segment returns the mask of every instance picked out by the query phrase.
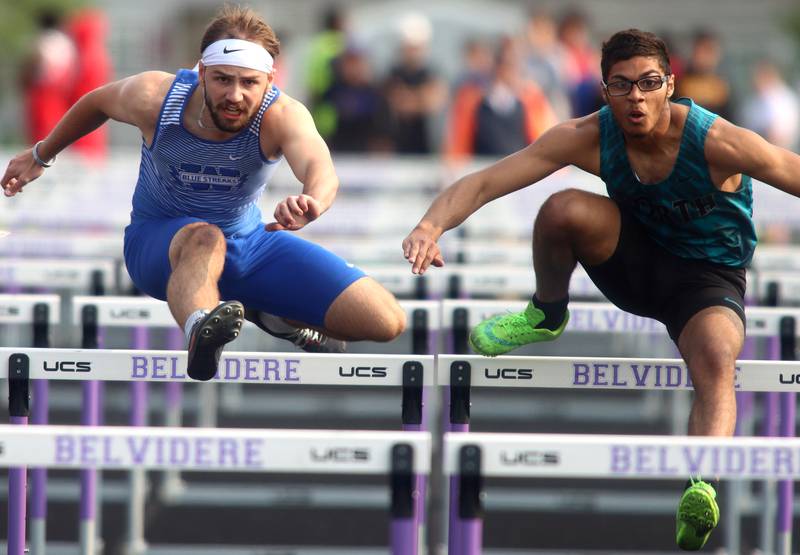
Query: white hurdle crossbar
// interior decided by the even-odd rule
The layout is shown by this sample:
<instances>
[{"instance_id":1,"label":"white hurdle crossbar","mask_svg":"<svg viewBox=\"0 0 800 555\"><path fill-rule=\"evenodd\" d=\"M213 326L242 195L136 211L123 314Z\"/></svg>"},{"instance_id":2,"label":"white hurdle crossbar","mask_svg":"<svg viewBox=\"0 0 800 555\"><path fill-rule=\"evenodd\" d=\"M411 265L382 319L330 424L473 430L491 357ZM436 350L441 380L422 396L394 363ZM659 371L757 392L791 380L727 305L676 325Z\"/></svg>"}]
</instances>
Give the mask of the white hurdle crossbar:
<instances>
[{"instance_id":1,"label":"white hurdle crossbar","mask_svg":"<svg viewBox=\"0 0 800 555\"><path fill-rule=\"evenodd\" d=\"M17 325L34 323L35 317L34 310L38 307L43 306L47 307L47 321L50 325L60 323L60 296L48 294L49 295L34 294L30 295L22 294L0 294L0 324Z\"/></svg>"},{"instance_id":2,"label":"white hurdle crossbar","mask_svg":"<svg viewBox=\"0 0 800 555\"><path fill-rule=\"evenodd\" d=\"M428 355L387 355L351 354L335 357L325 354L297 353L224 353L214 382L245 383L277 386L306 385L387 386L400 388L402 392L402 420L405 431L418 431L422 429L423 399L424 386L433 386L433 357ZM161 351L86 349L0 348L0 378L9 378L10 392L15 386L18 393L9 395L27 410L27 383L28 379L80 381L191 382L186 373L187 352L183 351ZM94 487L82 487L81 545L84 555L94 554L94 519L90 501L94 497ZM14 499L18 501L18 490L24 491L24 475L15 470L9 474L9 489L15 493ZM414 516L406 531L413 536L412 544L417 545L419 518L415 509ZM13 512L24 514L24 495L20 506ZM414 485L422 484L423 476L415 476ZM22 418L12 418L12 423L23 424ZM22 526L15 518L15 528Z\"/></svg>"},{"instance_id":3,"label":"white hurdle crossbar","mask_svg":"<svg viewBox=\"0 0 800 555\"><path fill-rule=\"evenodd\" d=\"M101 258L95 259L80 259L76 260L56 258L0 258L0 279L5 286L36 287L51 289L66 289L78 291L88 291L94 288L103 288L106 292L114 289L116 285L116 262L112 259Z\"/></svg>"},{"instance_id":4,"label":"white hurdle crossbar","mask_svg":"<svg viewBox=\"0 0 800 555\"><path fill-rule=\"evenodd\" d=\"M692 385L687 366L682 359L645 359L602 357L524 357L504 356L493 358L471 355L439 355L437 362L437 384L455 387L505 387L530 388L690 390ZM771 361L744 360L736 362L735 387L736 391L800 392L800 362L790 361Z\"/></svg>"},{"instance_id":5,"label":"white hurdle crossbar","mask_svg":"<svg viewBox=\"0 0 800 555\"><path fill-rule=\"evenodd\" d=\"M459 555L480 555L482 547L482 490L484 477L522 478L527 477L596 478L683 479L690 475L716 476L721 478L800 479L800 438L741 438L596 435L447 433L444 440L445 452L444 472L458 484L458 497L454 506L458 519L451 534L451 543L457 543Z\"/></svg>"},{"instance_id":6,"label":"white hurdle crossbar","mask_svg":"<svg viewBox=\"0 0 800 555\"><path fill-rule=\"evenodd\" d=\"M377 474L386 473L391 469L391 446L401 443L409 444L415 451L413 473L429 473L430 436L426 432L376 431L218 429L195 428L46 426L26 427L0 424L0 467L35 466L54 468L126 469L131 468L162 469L177 467L183 470L236 472L327 473Z\"/></svg>"},{"instance_id":7,"label":"white hurdle crossbar","mask_svg":"<svg viewBox=\"0 0 800 555\"><path fill-rule=\"evenodd\" d=\"M200 471L350 474L389 474L392 492L391 553L395 555L411 555L418 552L415 516L415 475L430 473L430 434L426 432L402 432L282 430L234 430L169 428L48 426L26 427L0 424L0 466L24 471L24 466L107 469L145 468L160 469L173 468ZM24 518L19 518L19 525L8 531L8 555L23 555L25 548ZM20 499L14 504L24 506L24 488L13 492Z\"/></svg>"},{"instance_id":8,"label":"white hurdle crossbar","mask_svg":"<svg viewBox=\"0 0 800 555\"><path fill-rule=\"evenodd\" d=\"M570 316L566 331L582 332L648 334L666 334L666 327L658 321L626 312L608 302L571 302L569 306ZM464 311L467 325L474 325L486 318L508 311L523 311L528 301L474 300L444 299L442 303L442 328L453 329L456 323L453 313L457 310ZM780 323L783 318L792 317L800 322L800 308L788 307L769 307L749 306L745 308L747 320L747 335L751 337L764 337L777 336L780 331Z\"/></svg>"},{"instance_id":9,"label":"white hurdle crossbar","mask_svg":"<svg viewBox=\"0 0 800 555\"><path fill-rule=\"evenodd\" d=\"M527 477L681 479L691 475L712 476L723 478L800 479L800 438L643 436L626 435L538 434L448 433L445 437L445 474L459 475L461 451L471 444L479 448L481 455L480 469L483 476L516 478Z\"/></svg>"},{"instance_id":10,"label":"white hurdle crossbar","mask_svg":"<svg viewBox=\"0 0 800 555\"><path fill-rule=\"evenodd\" d=\"M421 376L413 378L421 381L420 386L433 385L433 355L388 355L350 354L334 357L327 354L305 353L273 353L231 352L222 354L218 372L212 380L219 383L238 383L284 385L403 386L403 370L409 363L418 364ZM194 382L186 373L187 355L185 351L154 350L150 351L104 349L23 349L0 347L0 379L9 377L9 363L24 363L29 366L29 379L51 379L73 381L109 381Z\"/></svg>"}]
</instances>

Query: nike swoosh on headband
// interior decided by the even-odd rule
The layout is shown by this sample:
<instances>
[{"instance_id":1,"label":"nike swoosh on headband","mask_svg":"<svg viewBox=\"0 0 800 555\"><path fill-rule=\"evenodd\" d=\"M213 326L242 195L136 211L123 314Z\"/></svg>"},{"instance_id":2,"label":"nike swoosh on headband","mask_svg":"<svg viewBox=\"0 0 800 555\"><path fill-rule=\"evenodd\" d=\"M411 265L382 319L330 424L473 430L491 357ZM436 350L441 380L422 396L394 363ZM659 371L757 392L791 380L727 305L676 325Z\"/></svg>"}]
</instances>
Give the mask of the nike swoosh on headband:
<instances>
[{"instance_id":1,"label":"nike swoosh on headband","mask_svg":"<svg viewBox=\"0 0 800 555\"><path fill-rule=\"evenodd\" d=\"M226 54L241 51L245 49L230 49L230 50L226 47L224 47L223 52L224 53Z\"/></svg>"}]
</instances>

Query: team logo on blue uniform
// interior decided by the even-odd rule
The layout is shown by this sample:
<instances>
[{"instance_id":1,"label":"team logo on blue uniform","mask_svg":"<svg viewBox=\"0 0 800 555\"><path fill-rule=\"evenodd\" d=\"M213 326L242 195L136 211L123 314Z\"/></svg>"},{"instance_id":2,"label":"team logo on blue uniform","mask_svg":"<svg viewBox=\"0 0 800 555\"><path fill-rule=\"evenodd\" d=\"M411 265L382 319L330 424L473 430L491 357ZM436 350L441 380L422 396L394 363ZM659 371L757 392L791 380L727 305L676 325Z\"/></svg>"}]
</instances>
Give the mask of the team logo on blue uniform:
<instances>
[{"instance_id":1,"label":"team logo on blue uniform","mask_svg":"<svg viewBox=\"0 0 800 555\"><path fill-rule=\"evenodd\" d=\"M242 175L239 169L224 166L204 165L189 163L181 163L179 167L170 166L170 171L175 181L195 191L229 192L239 189L246 180L247 175Z\"/></svg>"}]
</instances>

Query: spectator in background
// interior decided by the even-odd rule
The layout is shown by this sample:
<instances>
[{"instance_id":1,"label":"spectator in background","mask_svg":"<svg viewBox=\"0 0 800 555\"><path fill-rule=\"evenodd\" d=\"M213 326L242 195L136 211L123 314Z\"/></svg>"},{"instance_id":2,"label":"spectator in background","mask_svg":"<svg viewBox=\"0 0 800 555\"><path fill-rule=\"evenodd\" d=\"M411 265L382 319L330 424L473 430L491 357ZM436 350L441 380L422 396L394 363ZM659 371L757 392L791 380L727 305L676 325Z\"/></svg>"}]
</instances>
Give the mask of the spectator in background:
<instances>
[{"instance_id":1,"label":"spectator in background","mask_svg":"<svg viewBox=\"0 0 800 555\"><path fill-rule=\"evenodd\" d=\"M72 41L60 27L61 19L60 14L47 8L39 14L37 23L40 30L36 38L30 55L23 63L20 80L25 106L26 131L30 142L35 142L44 138L71 106L71 90L75 77L76 50Z\"/></svg>"},{"instance_id":2,"label":"spectator in background","mask_svg":"<svg viewBox=\"0 0 800 555\"><path fill-rule=\"evenodd\" d=\"M477 39L468 39L463 46L463 55L464 69L456 80L454 89L456 97L460 89L476 86L482 88L488 85L491 78L494 62L491 44L485 40Z\"/></svg>"},{"instance_id":3,"label":"spectator in background","mask_svg":"<svg viewBox=\"0 0 800 555\"><path fill-rule=\"evenodd\" d=\"M558 30L559 41L564 51L564 77L571 104L573 117L581 117L600 109L604 104L600 87L601 79L598 71L599 63L599 54L596 48L591 44L588 21L584 14L576 10L571 10L562 17Z\"/></svg>"},{"instance_id":4,"label":"spectator in background","mask_svg":"<svg viewBox=\"0 0 800 555\"><path fill-rule=\"evenodd\" d=\"M399 59L391 69L386 84L385 91L391 118L391 136L396 152L402 154L429 154L433 152L429 131L429 119L443 108L446 100L447 92L444 83L427 64L428 47L432 32L431 25L427 18L419 14L411 13L401 18L399 28L401 42L399 52Z\"/></svg>"},{"instance_id":5,"label":"spectator in background","mask_svg":"<svg viewBox=\"0 0 800 555\"><path fill-rule=\"evenodd\" d=\"M475 118L472 114L477 103L483 95L492 78L494 63L494 55L491 44L487 41L478 39L469 39L464 43L462 52L464 65L464 69L461 75L456 79L449 109L449 120L445 130L443 145L444 154L451 158L462 158L472 155L472 144L471 139L460 135L466 132L463 128L467 126L462 118Z\"/></svg>"},{"instance_id":6,"label":"spectator in background","mask_svg":"<svg viewBox=\"0 0 800 555\"><path fill-rule=\"evenodd\" d=\"M337 124L334 132L327 141L332 150L339 152L388 151L391 147L387 132L387 107L381 91L374 83L370 63L364 51L357 47L349 46L335 62L335 78L333 84L324 97L325 101L332 107L337 116Z\"/></svg>"},{"instance_id":7,"label":"spectator in background","mask_svg":"<svg viewBox=\"0 0 800 555\"><path fill-rule=\"evenodd\" d=\"M719 66L722 55L722 48L719 40L715 33L706 29L701 29L696 32L693 40L691 52L686 71L681 80L677 82L677 96L690 98L707 109L727 119L731 118L731 92L729 83L719 72Z\"/></svg>"},{"instance_id":8,"label":"spectator in background","mask_svg":"<svg viewBox=\"0 0 800 555\"><path fill-rule=\"evenodd\" d=\"M476 86L461 92L452 108L445 151L448 158L456 159L472 155L499 157L510 154L525 147L556 123L557 119L545 95L537 85L523 76L521 57L517 44L510 38L506 37L502 41L497 51L491 82L483 89Z\"/></svg>"},{"instance_id":9,"label":"spectator in background","mask_svg":"<svg viewBox=\"0 0 800 555\"><path fill-rule=\"evenodd\" d=\"M556 23L549 13L537 9L531 12L525 31L526 47L524 68L526 76L541 88L560 120L568 119L571 115L571 108L564 79L565 63L565 53L557 39L557 27Z\"/></svg>"},{"instance_id":10,"label":"spectator in background","mask_svg":"<svg viewBox=\"0 0 800 555\"><path fill-rule=\"evenodd\" d=\"M311 39L307 61L307 89L310 95L309 107L319 133L325 138L329 137L336 131L336 114L335 110L326 99L326 95L334 83L334 62L344 51L347 41L347 22L344 14L338 6L329 6L324 13L323 22L323 30Z\"/></svg>"},{"instance_id":11,"label":"spectator in background","mask_svg":"<svg viewBox=\"0 0 800 555\"><path fill-rule=\"evenodd\" d=\"M111 61L105 44L108 28L107 18L102 11L95 9L84 9L73 15L68 21L66 28L77 49L77 61L73 83L70 91L69 104L73 104L85 94L109 82L111 75ZM72 148L88 160L97 161L104 159L107 155L108 145L107 127L101 127L73 143Z\"/></svg>"},{"instance_id":12,"label":"spectator in background","mask_svg":"<svg viewBox=\"0 0 800 555\"><path fill-rule=\"evenodd\" d=\"M792 150L798 148L798 135L800 135L800 100L795 92L784 81L778 68L771 62L764 60L756 64L752 72L752 83L754 90L754 95L745 102L743 113L743 125L758 133L768 141L779 146Z\"/></svg>"},{"instance_id":13,"label":"spectator in background","mask_svg":"<svg viewBox=\"0 0 800 555\"><path fill-rule=\"evenodd\" d=\"M280 57L275 60L274 72L275 76L274 82L277 87L282 90L287 90L287 92L293 92L286 89L292 81L291 69L282 57ZM282 46L285 49L290 40L290 31L284 28L275 30L276 35L279 39Z\"/></svg>"},{"instance_id":14,"label":"spectator in background","mask_svg":"<svg viewBox=\"0 0 800 555\"><path fill-rule=\"evenodd\" d=\"M680 82L684 74L685 70L686 62L680 54L675 46L675 42L670 32L666 31L661 31L656 33L664 42L668 51L669 59L672 73L675 77L676 81Z\"/></svg>"}]
</instances>

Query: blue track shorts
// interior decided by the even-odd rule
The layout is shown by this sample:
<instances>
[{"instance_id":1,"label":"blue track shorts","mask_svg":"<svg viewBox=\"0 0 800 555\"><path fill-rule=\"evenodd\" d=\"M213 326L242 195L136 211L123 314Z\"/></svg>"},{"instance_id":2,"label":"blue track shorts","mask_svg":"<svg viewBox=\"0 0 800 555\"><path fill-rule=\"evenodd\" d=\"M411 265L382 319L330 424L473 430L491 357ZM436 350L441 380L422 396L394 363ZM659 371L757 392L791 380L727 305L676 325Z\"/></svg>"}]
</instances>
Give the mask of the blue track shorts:
<instances>
[{"instance_id":1,"label":"blue track shorts","mask_svg":"<svg viewBox=\"0 0 800 555\"><path fill-rule=\"evenodd\" d=\"M322 247L285 231L268 232L260 225L253 232L226 237L227 250L223 272L218 284L222 300L238 300L247 308L260 310L278 316L316 326L323 326L325 316L330 306L342 291L355 281L365 276L364 272ZM129 275L139 290L157 299L166 300L167 285L171 272L169 257L169 246L176 233L187 224L204 221L191 217L137 221L125 228L124 257Z\"/></svg>"}]
</instances>

